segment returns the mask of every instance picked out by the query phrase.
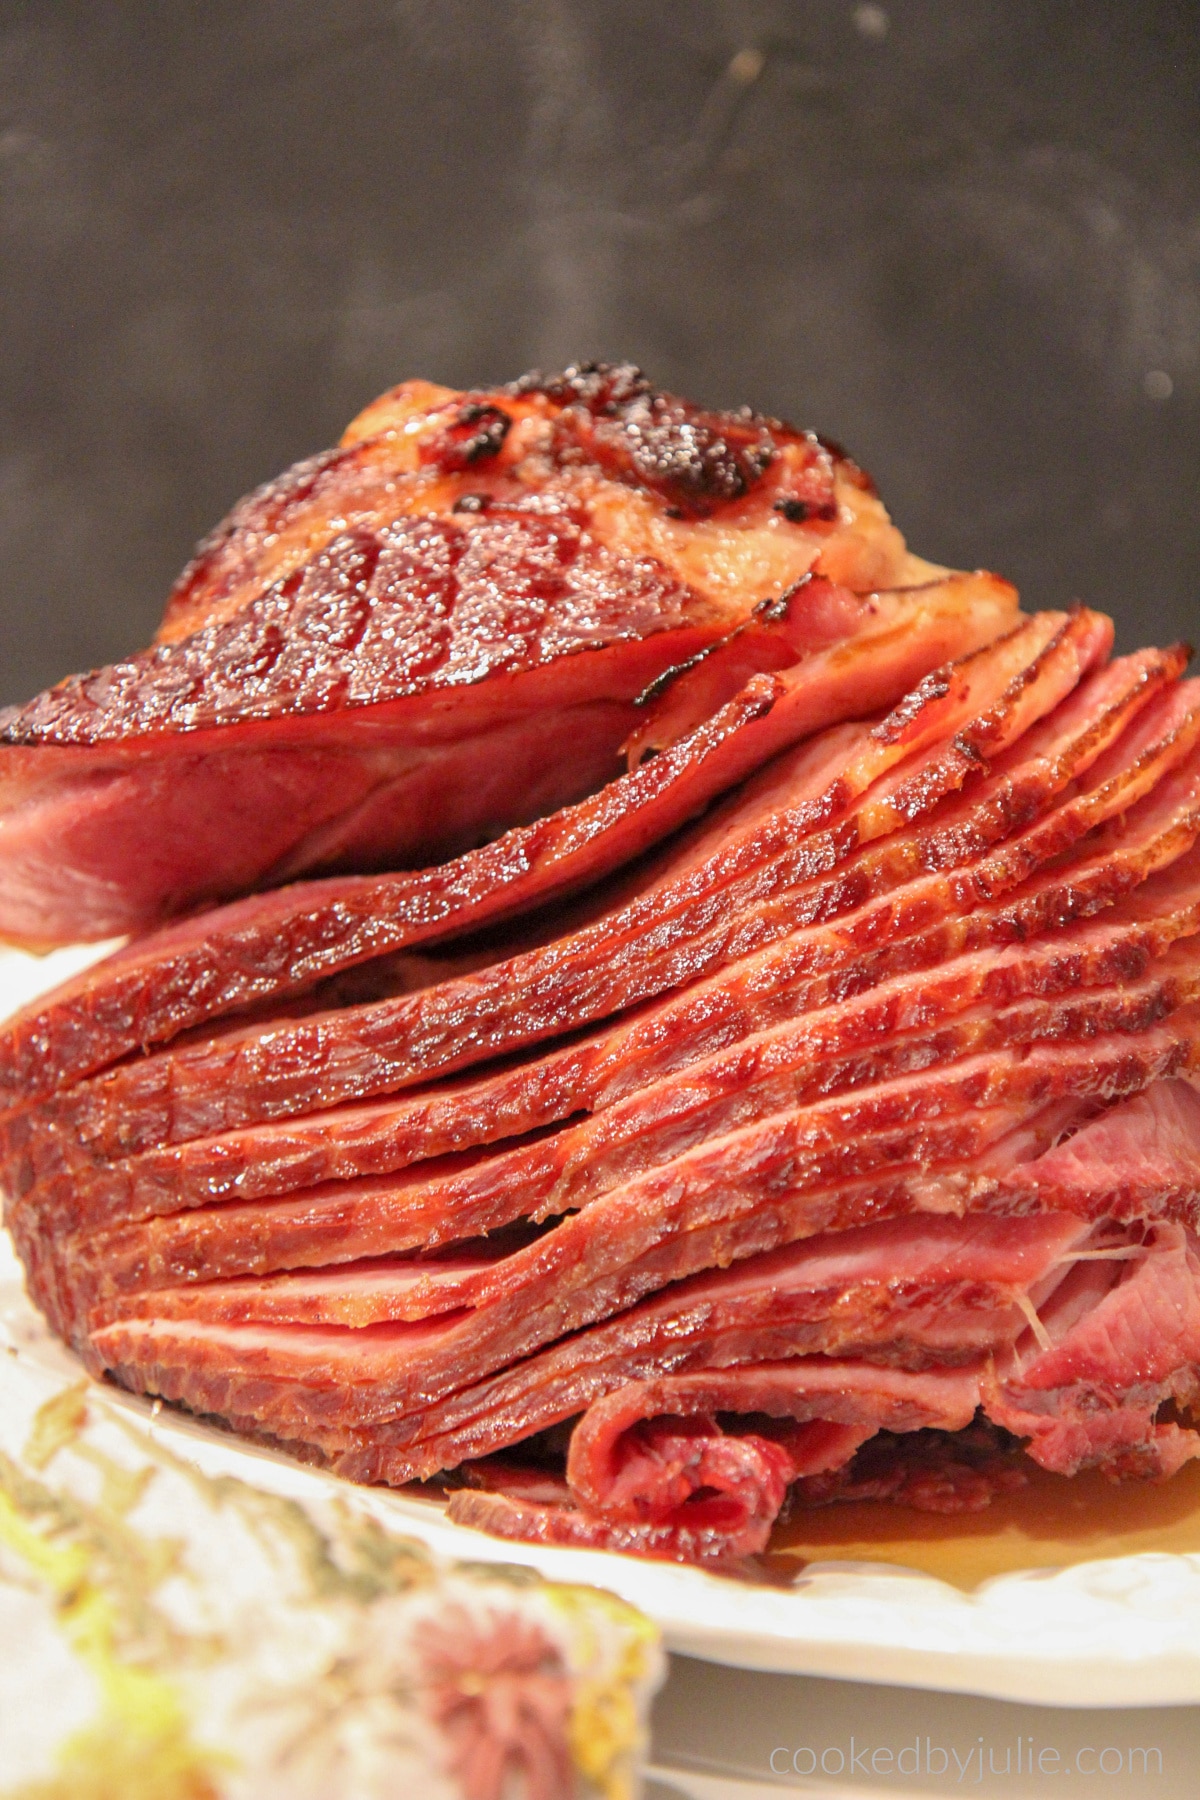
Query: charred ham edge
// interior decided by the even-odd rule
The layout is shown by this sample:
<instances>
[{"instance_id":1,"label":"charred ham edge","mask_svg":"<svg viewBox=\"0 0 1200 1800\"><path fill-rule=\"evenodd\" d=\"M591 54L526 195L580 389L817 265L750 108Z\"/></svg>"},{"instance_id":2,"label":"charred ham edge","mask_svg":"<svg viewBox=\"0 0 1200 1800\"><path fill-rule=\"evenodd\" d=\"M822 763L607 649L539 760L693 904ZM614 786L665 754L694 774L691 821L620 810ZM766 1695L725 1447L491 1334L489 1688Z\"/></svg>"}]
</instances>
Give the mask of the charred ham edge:
<instances>
[{"instance_id":1,"label":"charred ham edge","mask_svg":"<svg viewBox=\"0 0 1200 1800\"><path fill-rule=\"evenodd\" d=\"M142 938L6 1022L0 1034L0 1106L18 1104L85 1076L124 1055L251 1003L304 990L330 974L383 955L460 934L569 893L643 854L764 762L820 727L896 700L932 667L984 645L1011 624L1016 595L995 579L951 578L914 595L876 597L879 628L860 658L849 645L816 652L792 671L750 682L744 692L673 749L590 798L444 865L409 875L340 878L298 885L241 901Z\"/></svg>"},{"instance_id":2,"label":"charred ham edge","mask_svg":"<svg viewBox=\"0 0 1200 1800\"><path fill-rule=\"evenodd\" d=\"M847 637L844 591L810 571L782 595L758 602L748 621L686 661L663 672L637 699L643 718L622 747L630 769L691 732L726 703L755 675L788 666L804 651Z\"/></svg>"},{"instance_id":3,"label":"charred ham edge","mask_svg":"<svg viewBox=\"0 0 1200 1800\"><path fill-rule=\"evenodd\" d=\"M286 1058L293 1093L304 1057L319 1056L323 1075L305 1091L305 1110L401 1085L440 1069L449 1070L588 1022L681 979L671 967L650 982L613 953L622 940L651 946L685 941L697 922L720 917L732 883L810 833L846 817L856 801L892 770L950 740L931 768L912 761L924 807L960 785L990 751L997 753L1069 691L1107 646L1109 626L1094 615L1040 615L998 642L920 684L885 721L826 747L822 739L762 778L666 858L665 871L627 903L563 939L407 999L349 1008L298 1022L285 1051L286 1028L248 1027L114 1071L92 1086L120 1100L127 1117L137 1098L169 1071L172 1091L181 1095L191 1072L220 1065L223 1093L232 1058L267 1058L274 1069ZM349 1043L356 1034L376 1041L374 1085L337 1092L331 1064L332 1039ZM416 1032L429 1049L392 1054L388 1038L406 1034L414 1049ZM249 1121L249 1112L191 1130L197 1136ZM458 1022L439 1031L438 1012Z\"/></svg>"},{"instance_id":4,"label":"charred ham edge","mask_svg":"<svg viewBox=\"0 0 1200 1800\"><path fill-rule=\"evenodd\" d=\"M754 606L813 570L844 589L846 629L873 625L875 608L850 596L916 583L938 572L911 556L862 475L811 437L771 421L705 414L651 390L600 404L548 388L462 396L417 382L370 408L341 445L249 497L201 549L174 592L156 645L127 661L62 683L26 706L0 713L1 932L30 946L115 935L255 886L314 871L395 866L439 859L596 789L616 771L619 744L637 722L636 697L657 674L729 631Z\"/></svg>"},{"instance_id":5,"label":"charred ham edge","mask_svg":"<svg viewBox=\"0 0 1200 1800\"><path fill-rule=\"evenodd\" d=\"M119 1212L131 1219L217 1199L266 1197L334 1179L395 1172L414 1160L458 1151L548 1124L572 1111L597 1110L649 1081L818 1001L844 951L842 941L825 932L823 953L810 926L799 964L785 936L777 969L751 956L717 978L701 978L619 1022L513 1069L463 1080L390 1102L345 1107L288 1123L268 1124L134 1156L105 1169L102 1142L91 1151L64 1132L41 1133L30 1115L7 1125L7 1171L13 1194L66 1185L68 1211L99 1222ZM936 807L928 826L884 840L884 850L851 859L850 871L805 892L796 915L813 921L835 917L856 899L924 868L951 869L1038 814L1070 780L1080 780L1160 686L1177 674L1182 659L1143 653L1091 675L1075 694L994 764L994 773L962 808ZM883 928L868 910L848 939L877 944ZM995 894L998 880L983 869L976 885Z\"/></svg>"},{"instance_id":6,"label":"charred ham edge","mask_svg":"<svg viewBox=\"0 0 1200 1800\"><path fill-rule=\"evenodd\" d=\"M458 1293L473 1308L465 1317L368 1327L360 1331L127 1320L97 1329L83 1345L84 1353L110 1367L144 1364L153 1386L169 1371L181 1389L155 1388L198 1409L251 1413L279 1437L303 1436L309 1402L347 1427L371 1426L439 1396L712 1262L729 1260L712 1241L688 1243L689 1234L715 1223L732 1224L767 1203L792 1239L824 1228L802 1216L779 1220L782 1191L793 1197L900 1163L946 1164L977 1153L1056 1098L1108 1101L1185 1070L1195 1057L1196 1009L1182 1009L1165 1024L1131 1037L1105 1037L983 1057L770 1118L706 1143L606 1194ZM83 1313L131 1279L136 1286L153 1276L153 1260L139 1243L122 1272L115 1233L73 1247L64 1300L79 1334ZM143 1235L193 1225L195 1218L132 1228ZM242 1209L250 1232L279 1208ZM246 1248L239 1244L233 1267L210 1274L246 1272ZM180 1275L196 1278L196 1259L189 1252ZM783 1239L769 1237L758 1249L776 1248ZM207 1402L215 1391L226 1397L218 1408ZM221 1237L235 1236L227 1219Z\"/></svg>"}]
</instances>

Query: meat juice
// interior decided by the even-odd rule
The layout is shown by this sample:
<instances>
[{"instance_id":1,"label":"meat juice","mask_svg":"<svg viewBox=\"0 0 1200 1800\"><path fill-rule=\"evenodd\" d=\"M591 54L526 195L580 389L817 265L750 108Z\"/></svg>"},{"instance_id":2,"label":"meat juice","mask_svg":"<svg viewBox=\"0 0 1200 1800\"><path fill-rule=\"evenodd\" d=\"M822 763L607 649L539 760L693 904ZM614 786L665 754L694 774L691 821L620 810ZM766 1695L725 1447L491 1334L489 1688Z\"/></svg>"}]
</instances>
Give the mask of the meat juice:
<instances>
[{"instance_id":1,"label":"meat juice","mask_svg":"<svg viewBox=\"0 0 1200 1800\"><path fill-rule=\"evenodd\" d=\"M1167 1482L1113 1482L1094 1469L1067 1478L1024 1461L1025 1486L997 1494L983 1511L942 1514L867 1500L800 1509L774 1531L766 1560L774 1577L808 1564L833 1560L901 1565L968 1589L994 1576L1025 1570L1066 1567L1098 1559L1151 1552L1184 1554L1200 1551L1200 1464L1190 1463Z\"/></svg>"}]
</instances>

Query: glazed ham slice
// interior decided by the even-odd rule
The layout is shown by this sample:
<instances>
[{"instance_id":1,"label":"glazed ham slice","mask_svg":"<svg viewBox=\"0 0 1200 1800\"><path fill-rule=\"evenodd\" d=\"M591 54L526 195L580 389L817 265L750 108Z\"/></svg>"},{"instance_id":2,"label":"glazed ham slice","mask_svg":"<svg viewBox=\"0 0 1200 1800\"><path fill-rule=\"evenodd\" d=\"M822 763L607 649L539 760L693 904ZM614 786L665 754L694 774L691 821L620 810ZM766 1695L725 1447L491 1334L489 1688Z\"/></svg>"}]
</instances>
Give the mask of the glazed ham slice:
<instances>
[{"instance_id":1,"label":"glazed ham slice","mask_svg":"<svg viewBox=\"0 0 1200 1800\"><path fill-rule=\"evenodd\" d=\"M1025 1333L1030 1306L1043 1306L1083 1248L1118 1241L1118 1234L1095 1230L1064 1214L1013 1218L924 1216L838 1231L673 1284L647 1301L424 1409L420 1417L376 1434L372 1479L387 1468L386 1456L420 1474L480 1457L572 1418L629 1381L645 1381L686 1372L815 1354L874 1353L896 1363L966 1362L1009 1351ZM364 1473L371 1453L348 1450L338 1459L339 1469Z\"/></svg>"},{"instance_id":2,"label":"glazed ham slice","mask_svg":"<svg viewBox=\"0 0 1200 1800\"><path fill-rule=\"evenodd\" d=\"M708 414L652 390L636 370L588 367L478 395L406 383L354 421L338 449L300 465L241 504L179 577L156 645L125 662L68 681L0 717L0 936L39 946L142 929L165 916L311 871L405 866L435 861L591 792L616 773L620 745L638 723L637 698L651 683L815 575L772 636L779 662L885 626L888 606L869 595L926 581L931 567L910 556L860 470L812 436L755 416Z\"/></svg>"}]
</instances>

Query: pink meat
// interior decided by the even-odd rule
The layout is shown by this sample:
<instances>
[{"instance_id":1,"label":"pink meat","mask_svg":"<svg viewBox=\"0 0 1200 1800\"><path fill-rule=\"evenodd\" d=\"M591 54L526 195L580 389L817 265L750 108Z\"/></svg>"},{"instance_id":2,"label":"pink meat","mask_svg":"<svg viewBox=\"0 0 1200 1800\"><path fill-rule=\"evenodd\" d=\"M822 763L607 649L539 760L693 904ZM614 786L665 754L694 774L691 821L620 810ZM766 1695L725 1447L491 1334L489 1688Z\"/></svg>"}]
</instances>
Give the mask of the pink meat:
<instances>
[{"instance_id":1,"label":"pink meat","mask_svg":"<svg viewBox=\"0 0 1200 1800\"><path fill-rule=\"evenodd\" d=\"M1048 1469L1164 1476L1200 1450L1200 1436L1178 1419L1200 1396L1200 710L1178 649L1107 662L1112 626L1084 609L1015 622L1003 583L920 571L852 465L771 421L699 414L620 371L594 370L485 397L403 388L371 410L338 452L249 501L186 574L155 650L100 678L81 678L6 721L11 750L44 784L10 832L9 900L23 882L21 832L90 800L54 771L75 752L172 772L182 814L231 733L243 773L308 734L360 770L366 741L388 762L392 713L420 738L422 766L392 758L369 796L307 823L298 788L294 845L250 880L402 857L404 806L465 775L444 845L554 808L545 780L595 789L587 730L544 772L548 738L598 698L592 674L696 639L645 697L625 773L588 797L417 874L336 874L157 929L18 1016L0 1036L0 1175L31 1294L92 1370L302 1453L355 1480L398 1483L459 1469L451 1516L510 1535L724 1564L763 1549L782 1506L870 1496L941 1510L977 1507L1017 1474L1015 1440ZM530 750L524 798L486 793L499 729ZM145 865L145 908L194 904ZM62 859L65 886L87 884L86 830Z\"/></svg>"},{"instance_id":2,"label":"pink meat","mask_svg":"<svg viewBox=\"0 0 1200 1800\"><path fill-rule=\"evenodd\" d=\"M544 1125L581 1108L595 1109L762 1026L819 1002L822 979L808 974L812 968L836 969L845 949L841 931L809 927L764 954L665 997L623 1021L510 1070L458 1082L374 1106L340 1108L308 1118L253 1128L107 1163L116 1146L44 1125L37 1110L10 1118L0 1131L6 1141L6 1179L17 1196L40 1184L66 1191L71 1206L135 1217L213 1199L278 1194L326 1180L393 1171L418 1158L439 1155ZM1032 896L1040 913L1061 920L1090 898L1099 872L1085 861L1082 876L1070 882L1057 870L1049 896L1044 889ZM909 945L903 959L918 967L954 950L937 927ZM1073 768L1080 740L1055 736L1029 759L1035 767L1050 747L1059 772ZM1007 906L983 910L1000 939L1014 934L1023 914ZM1166 876L1151 876L1144 893L1152 911L1167 915L1178 902L1157 899ZM936 827L930 825L921 854L947 859ZM32 1048L52 1030L43 1012L28 1036ZM871 928L864 922L850 938L871 942ZM951 832L960 847L967 832L956 820ZM1190 860L1184 856L1177 879L1190 879ZM127 1143L131 1120L122 1115L120 1133ZM1013 789L1007 788L1003 817L1013 806ZM1006 782L1020 777L1029 764L1019 763ZM1047 721L1047 733L1064 709Z\"/></svg>"},{"instance_id":3,"label":"pink meat","mask_svg":"<svg viewBox=\"0 0 1200 1800\"><path fill-rule=\"evenodd\" d=\"M1097 1464L1115 1477L1167 1477L1200 1451L1200 1434L1157 1416L1167 1400L1191 1407L1200 1395L1200 1245L1182 1225L1159 1223L1151 1227L1140 1255L1100 1265L1100 1280L1084 1265L1088 1305L1066 1284L1042 1312L1044 1347L1032 1342L1020 1347L984 1384L984 1402L991 1419L1029 1440L1029 1453L1043 1465L1066 1475Z\"/></svg>"},{"instance_id":4,"label":"pink meat","mask_svg":"<svg viewBox=\"0 0 1200 1800\"><path fill-rule=\"evenodd\" d=\"M1014 1171L1004 1184L1015 1203L1027 1203L1126 1220L1150 1220L1163 1215L1195 1226L1200 1205L1200 1093L1187 1081L1161 1081L1098 1117L1062 1144L1026 1166Z\"/></svg>"}]
</instances>

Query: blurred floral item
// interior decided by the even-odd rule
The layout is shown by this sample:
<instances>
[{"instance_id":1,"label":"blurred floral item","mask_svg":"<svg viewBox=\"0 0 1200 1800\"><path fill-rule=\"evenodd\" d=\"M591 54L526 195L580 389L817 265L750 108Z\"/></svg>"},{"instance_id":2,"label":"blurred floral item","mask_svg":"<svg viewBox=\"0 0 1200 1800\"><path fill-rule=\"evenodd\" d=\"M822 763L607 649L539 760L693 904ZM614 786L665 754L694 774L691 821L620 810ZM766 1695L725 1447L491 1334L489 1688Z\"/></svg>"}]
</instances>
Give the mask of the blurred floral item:
<instances>
[{"instance_id":1,"label":"blurred floral item","mask_svg":"<svg viewBox=\"0 0 1200 1800\"><path fill-rule=\"evenodd\" d=\"M475 1619L459 1606L417 1628L413 1642L425 1660L427 1701L433 1718L454 1749L451 1762L467 1800L502 1800L509 1773L523 1777L530 1800L553 1800L576 1791L568 1736L573 1684L559 1649L536 1624L511 1610Z\"/></svg>"},{"instance_id":2,"label":"blurred floral item","mask_svg":"<svg viewBox=\"0 0 1200 1800\"><path fill-rule=\"evenodd\" d=\"M0 1743L0 1800L390 1800L404 1791L428 1800L633 1800L649 1702L662 1670L654 1629L628 1606L599 1592L555 1586L522 1570L450 1565L341 1501L302 1504L225 1475L207 1476L154 1440L134 1416L89 1385L59 1386L14 1362L0 1368Z\"/></svg>"}]
</instances>

